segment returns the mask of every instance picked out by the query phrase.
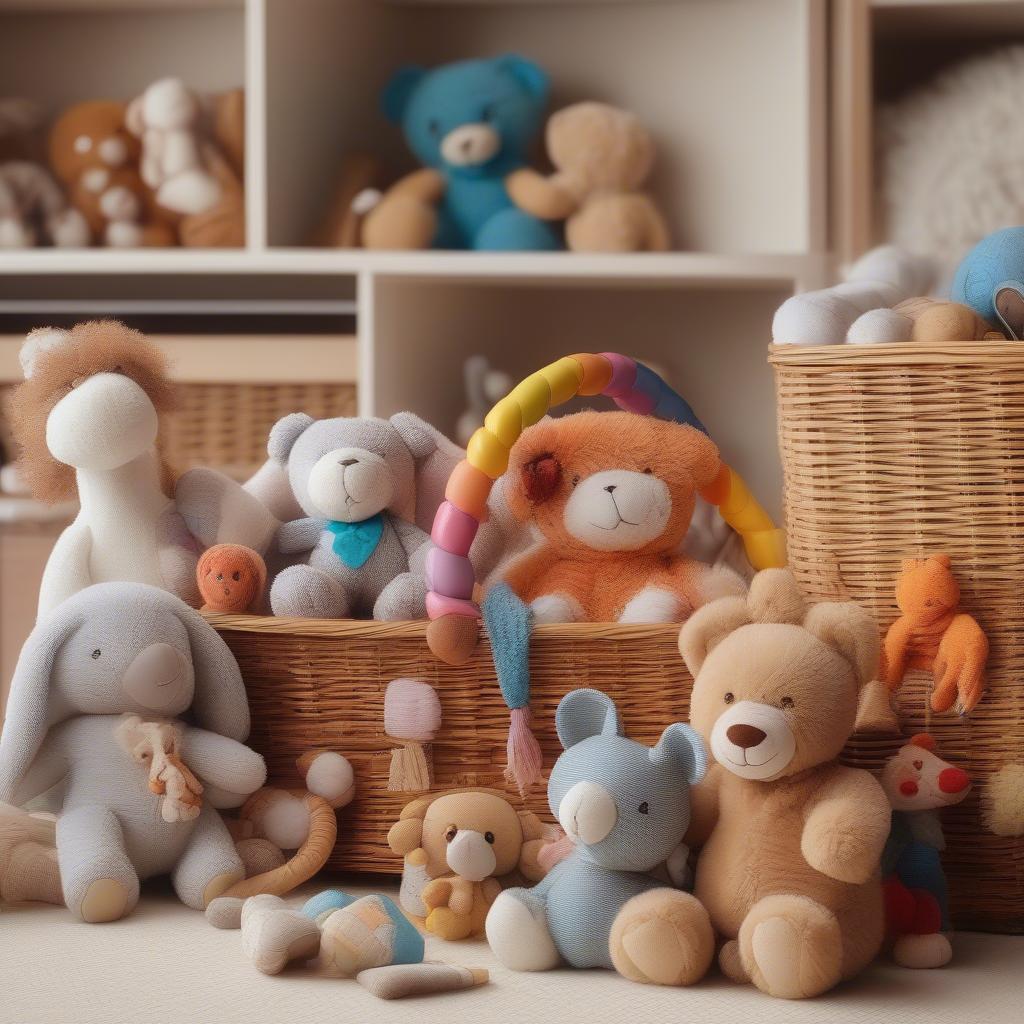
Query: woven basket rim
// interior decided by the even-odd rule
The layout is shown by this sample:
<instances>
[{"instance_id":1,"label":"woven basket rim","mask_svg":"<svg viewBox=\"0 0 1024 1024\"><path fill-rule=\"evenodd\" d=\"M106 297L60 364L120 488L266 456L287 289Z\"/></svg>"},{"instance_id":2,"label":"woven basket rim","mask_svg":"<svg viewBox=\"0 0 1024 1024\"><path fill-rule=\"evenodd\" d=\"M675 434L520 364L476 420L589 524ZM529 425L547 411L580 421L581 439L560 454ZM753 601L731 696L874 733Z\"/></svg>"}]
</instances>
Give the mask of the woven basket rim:
<instances>
[{"instance_id":1,"label":"woven basket rim","mask_svg":"<svg viewBox=\"0 0 1024 1024\"><path fill-rule=\"evenodd\" d=\"M769 362L773 365L831 366L836 365L891 366L955 363L959 365L1005 367L1007 363L1019 362L1024 365L1024 342L973 341L967 342L876 344L864 345L843 344L823 345L769 344Z\"/></svg>"},{"instance_id":2,"label":"woven basket rim","mask_svg":"<svg viewBox=\"0 0 1024 1024\"><path fill-rule=\"evenodd\" d=\"M280 616L203 612L204 616L218 631L375 640L399 639L425 641L429 621L425 620L394 621L315 619ZM654 640L678 635L681 624L569 623L536 625L533 629L534 637L542 641L546 638L566 638L578 642L606 640ZM486 635L481 627L481 637Z\"/></svg>"}]
</instances>

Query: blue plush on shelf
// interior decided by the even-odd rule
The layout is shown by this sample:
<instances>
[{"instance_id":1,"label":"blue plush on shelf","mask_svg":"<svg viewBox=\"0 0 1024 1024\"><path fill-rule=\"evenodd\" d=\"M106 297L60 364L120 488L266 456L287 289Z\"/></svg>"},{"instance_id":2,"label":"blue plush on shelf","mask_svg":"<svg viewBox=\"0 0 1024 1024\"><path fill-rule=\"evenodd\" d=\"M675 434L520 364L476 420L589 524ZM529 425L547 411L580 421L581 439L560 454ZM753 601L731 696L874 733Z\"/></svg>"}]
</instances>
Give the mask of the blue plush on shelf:
<instances>
[{"instance_id":1,"label":"blue plush on shelf","mask_svg":"<svg viewBox=\"0 0 1024 1024\"><path fill-rule=\"evenodd\" d=\"M433 248L493 250L551 250L563 247L551 226L514 206L505 187L505 176L525 165L529 147L541 125L549 89L547 75L535 64L519 56L507 55L495 58L460 61L431 70L414 67L403 68L394 75L383 95L384 112L401 126L409 146L422 163L442 173L446 187L440 202Z\"/></svg>"},{"instance_id":2,"label":"blue plush on shelf","mask_svg":"<svg viewBox=\"0 0 1024 1024\"><path fill-rule=\"evenodd\" d=\"M951 300L967 305L992 324L1003 323L1014 337L1020 337L1019 326L1007 322L1004 313L997 307L996 296L1003 289L1024 292L1024 227L1011 227L989 234L971 250L958 267L951 289Z\"/></svg>"}]
</instances>

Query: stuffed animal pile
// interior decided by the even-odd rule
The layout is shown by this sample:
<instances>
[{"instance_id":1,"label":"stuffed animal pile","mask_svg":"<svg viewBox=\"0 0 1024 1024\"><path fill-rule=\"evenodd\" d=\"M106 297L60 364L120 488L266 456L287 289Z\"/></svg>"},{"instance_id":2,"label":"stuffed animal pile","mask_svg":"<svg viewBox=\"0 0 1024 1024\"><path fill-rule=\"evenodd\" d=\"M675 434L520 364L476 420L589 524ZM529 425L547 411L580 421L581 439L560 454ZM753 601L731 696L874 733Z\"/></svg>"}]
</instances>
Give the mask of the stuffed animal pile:
<instances>
[{"instance_id":1,"label":"stuffed animal pile","mask_svg":"<svg viewBox=\"0 0 1024 1024\"><path fill-rule=\"evenodd\" d=\"M183 246L196 247L237 247L244 244L243 170L244 101L241 89L208 98L193 91L180 78L168 77L153 83L132 101L98 99L79 102L56 115L43 145L41 114L21 101L0 101L0 248L104 246L118 248Z\"/></svg>"}]
</instances>

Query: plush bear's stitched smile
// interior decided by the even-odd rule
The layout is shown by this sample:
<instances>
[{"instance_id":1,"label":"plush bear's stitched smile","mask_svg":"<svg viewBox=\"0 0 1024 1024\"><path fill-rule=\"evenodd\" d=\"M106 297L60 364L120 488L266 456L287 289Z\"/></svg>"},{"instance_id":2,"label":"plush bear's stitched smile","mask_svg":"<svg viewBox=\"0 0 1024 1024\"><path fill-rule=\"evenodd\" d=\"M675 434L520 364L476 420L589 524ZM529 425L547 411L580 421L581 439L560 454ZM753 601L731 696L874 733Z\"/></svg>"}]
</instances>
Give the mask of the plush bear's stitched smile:
<instances>
[{"instance_id":1,"label":"plush bear's stitched smile","mask_svg":"<svg viewBox=\"0 0 1024 1024\"><path fill-rule=\"evenodd\" d=\"M593 473L576 484L565 506L563 520L566 529L573 537L598 550L611 551L637 550L661 535L665 529L672 511L672 499L667 483L652 474L616 469Z\"/></svg>"}]
</instances>

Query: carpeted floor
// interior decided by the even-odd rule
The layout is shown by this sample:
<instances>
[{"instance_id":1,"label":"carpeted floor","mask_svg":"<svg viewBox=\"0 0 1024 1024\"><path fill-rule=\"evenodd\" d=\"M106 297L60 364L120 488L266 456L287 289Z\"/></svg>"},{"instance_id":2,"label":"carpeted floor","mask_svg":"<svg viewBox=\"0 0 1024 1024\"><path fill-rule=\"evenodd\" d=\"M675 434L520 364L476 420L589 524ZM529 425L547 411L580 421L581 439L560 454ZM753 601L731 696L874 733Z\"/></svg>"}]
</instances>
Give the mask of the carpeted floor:
<instances>
[{"instance_id":1,"label":"carpeted floor","mask_svg":"<svg viewBox=\"0 0 1024 1024\"><path fill-rule=\"evenodd\" d=\"M401 1002L380 1002L354 982L319 976L314 968L297 967L274 979L261 975L242 956L239 933L214 930L201 915L181 907L167 889L149 889L132 917L113 925L91 926L73 921L63 909L47 907L4 908L0 913L0 1023L5 1024L238 1024L329 1022L336 1024L384 1024L391 1021L427 1021L442 1024L526 1024L586 1022L590 1024L721 1024L750 1021L756 1024L999 1024L1024 1021L1024 937L957 935L954 964L937 972L912 972L881 962L858 980L813 1002L791 1003L773 1000L748 987L736 987L716 973L692 989L678 990L635 985L611 972L556 971L545 974L513 974L495 966L485 942L428 942L428 958L491 969L491 983L481 989ZM302 890L295 901L331 884L359 893L371 891L365 881L334 880Z\"/></svg>"}]
</instances>

